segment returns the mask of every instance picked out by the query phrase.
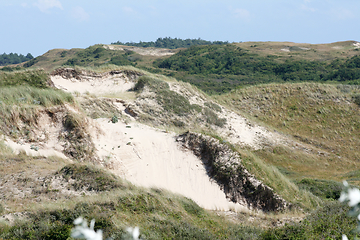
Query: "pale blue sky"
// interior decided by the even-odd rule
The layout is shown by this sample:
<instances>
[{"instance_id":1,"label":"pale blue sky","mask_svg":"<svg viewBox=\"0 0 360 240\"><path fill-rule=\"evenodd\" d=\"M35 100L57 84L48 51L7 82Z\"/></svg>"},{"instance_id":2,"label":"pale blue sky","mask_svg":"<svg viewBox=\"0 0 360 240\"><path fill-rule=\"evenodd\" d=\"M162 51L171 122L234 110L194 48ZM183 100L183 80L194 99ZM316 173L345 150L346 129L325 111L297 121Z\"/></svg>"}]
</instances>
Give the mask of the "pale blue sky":
<instances>
[{"instance_id":1,"label":"pale blue sky","mask_svg":"<svg viewBox=\"0 0 360 240\"><path fill-rule=\"evenodd\" d=\"M36 56L40 55L51 49L58 48L84 48L99 43L107 44L118 41L155 41L158 37L199 38L206 40L219 40L232 42L249 41L288 41L304 43L325 43L349 40L360 40L360 0L183 0L179 1L171 0L104 0L100 1L82 0L0 0L0 19L1 23L0 54L13 52L25 54L29 52Z\"/></svg>"}]
</instances>

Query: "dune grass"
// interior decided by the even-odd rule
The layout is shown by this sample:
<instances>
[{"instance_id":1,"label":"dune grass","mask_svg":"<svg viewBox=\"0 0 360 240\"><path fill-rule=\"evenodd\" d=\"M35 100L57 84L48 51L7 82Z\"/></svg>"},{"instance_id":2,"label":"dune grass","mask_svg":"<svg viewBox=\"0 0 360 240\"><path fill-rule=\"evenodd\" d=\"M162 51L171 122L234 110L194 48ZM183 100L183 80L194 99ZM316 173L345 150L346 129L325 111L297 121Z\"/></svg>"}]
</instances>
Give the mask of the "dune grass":
<instances>
[{"instance_id":1,"label":"dune grass","mask_svg":"<svg viewBox=\"0 0 360 240\"><path fill-rule=\"evenodd\" d=\"M283 239L307 239L311 240L326 239L341 239L343 234L347 235L351 239L355 239L360 236L354 230L357 226L357 222L355 218L349 217L348 213L350 208L338 202L330 202L308 215L305 219L298 223L287 224L283 227L268 229L261 235L260 239L268 240Z\"/></svg>"},{"instance_id":2,"label":"dune grass","mask_svg":"<svg viewBox=\"0 0 360 240\"><path fill-rule=\"evenodd\" d=\"M303 176L307 176L322 179L342 180L341 175L351 170L360 168L359 161L360 153L356 150L360 143L360 121L359 106L354 102L354 98L360 91L359 86L337 85L310 83L302 83L298 84L272 84L241 88L229 93L215 98L221 103L228 106L232 109L274 129L294 138L294 141L299 141L301 146L295 145L289 148L268 149L255 153L269 163L298 173Z\"/></svg>"},{"instance_id":3,"label":"dune grass","mask_svg":"<svg viewBox=\"0 0 360 240\"><path fill-rule=\"evenodd\" d=\"M53 89L42 89L29 86L19 86L17 87L6 87L0 88L0 103L4 105L8 105L27 106L39 106L48 107L56 105L64 105L65 103L74 104L74 99L72 95L59 90Z\"/></svg>"},{"instance_id":4,"label":"dune grass","mask_svg":"<svg viewBox=\"0 0 360 240\"><path fill-rule=\"evenodd\" d=\"M13 86L11 87L6 87L0 88L0 120L1 118L0 127L1 131L7 135L13 135L17 138L16 133L19 133L20 129L19 124L26 123L24 130L25 131L34 126L37 122L37 117L40 110L54 106L61 106L65 104L69 104L74 105L75 103L74 98L69 94L59 90L51 89L41 89L29 86L19 86L17 87Z\"/></svg>"},{"instance_id":5,"label":"dune grass","mask_svg":"<svg viewBox=\"0 0 360 240\"><path fill-rule=\"evenodd\" d=\"M95 229L102 229L106 237L118 238L125 232L125 228L131 226L139 226L142 238L149 239L257 239L262 230L254 227L245 226L226 220L223 216L219 216L214 213L204 210L191 200L160 189L147 189L136 187L130 184L124 184L124 181L102 169L93 166L71 164L54 173L56 175L61 174L75 183L83 183L84 186L73 186L83 188L88 183L95 188L97 193L84 197L78 197L68 200L60 199L56 203L49 201L24 205L22 211L27 213L25 218L17 220L11 224L3 222L0 223L0 237L7 239L67 239L73 226L73 220L79 216L96 220ZM106 182L110 179L112 188L104 188L102 182ZM91 179L96 179L97 183L95 186ZM8 208L7 213L12 212Z\"/></svg>"},{"instance_id":6,"label":"dune grass","mask_svg":"<svg viewBox=\"0 0 360 240\"><path fill-rule=\"evenodd\" d=\"M35 87L40 88L48 88L50 83L49 81L50 79L48 74L44 71L40 69L36 70L26 70L10 72L4 72L0 71L0 87L9 86L15 86L26 85Z\"/></svg>"},{"instance_id":7,"label":"dune grass","mask_svg":"<svg viewBox=\"0 0 360 240\"><path fill-rule=\"evenodd\" d=\"M240 154L244 165L246 169L265 184L274 189L275 193L279 194L282 197L292 205L291 209L295 211L302 210L308 211L316 208L322 205L323 201L319 198L315 196L307 189L302 189L298 187L295 183L291 181L289 177L280 172L275 166L270 165L265 162L255 154L250 151L245 149L237 148L237 150Z\"/></svg>"}]
</instances>

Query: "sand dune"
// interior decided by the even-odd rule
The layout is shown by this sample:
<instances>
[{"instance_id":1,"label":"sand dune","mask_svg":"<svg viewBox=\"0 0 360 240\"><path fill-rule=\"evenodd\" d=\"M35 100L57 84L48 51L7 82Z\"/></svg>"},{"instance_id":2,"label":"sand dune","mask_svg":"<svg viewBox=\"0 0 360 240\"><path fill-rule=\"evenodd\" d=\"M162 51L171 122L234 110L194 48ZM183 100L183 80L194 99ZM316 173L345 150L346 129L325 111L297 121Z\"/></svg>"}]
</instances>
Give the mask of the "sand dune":
<instances>
[{"instance_id":1,"label":"sand dune","mask_svg":"<svg viewBox=\"0 0 360 240\"><path fill-rule=\"evenodd\" d=\"M103 135L95 136L93 140L97 149L97 153L103 160L105 164L110 163L113 167L112 171L137 185L148 187L163 188L183 195L192 199L204 208L215 210L227 210L234 209L239 210L247 207L237 204L233 204L227 200L224 193L217 184L211 181L208 176L202 161L188 151L186 151L179 146L175 140L175 134L165 132L137 123L127 125L123 123L118 123L114 124L105 119L98 119L97 122L104 133Z\"/></svg>"}]
</instances>

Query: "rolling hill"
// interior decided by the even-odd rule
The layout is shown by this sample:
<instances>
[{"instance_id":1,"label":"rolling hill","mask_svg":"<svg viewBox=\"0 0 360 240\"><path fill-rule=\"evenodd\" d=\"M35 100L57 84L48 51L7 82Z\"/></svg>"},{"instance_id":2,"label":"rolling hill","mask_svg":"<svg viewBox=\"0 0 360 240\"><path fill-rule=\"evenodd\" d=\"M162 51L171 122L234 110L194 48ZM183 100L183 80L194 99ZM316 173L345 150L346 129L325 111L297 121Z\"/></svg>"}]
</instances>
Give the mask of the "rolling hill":
<instances>
[{"instance_id":1,"label":"rolling hill","mask_svg":"<svg viewBox=\"0 0 360 240\"><path fill-rule=\"evenodd\" d=\"M84 49L54 49L13 69L0 72L1 150L0 209L3 219L0 236L4 238L66 239L72 226L72 221L79 215L96 219L97 227L105 230L106 236L121 237L126 226L140 226L143 238L150 239L168 238L231 239L287 239L291 236L305 236L309 239L334 238L350 233L356 222L346 218L346 207L335 202L341 191L341 180L347 180L354 185L359 185L359 126L360 110L357 71L358 48L354 41L320 45L266 42L262 43L236 43L224 45L198 46L176 50L115 45L97 45ZM328 224L327 230L316 230L323 220ZM333 232L332 219L342 231Z\"/></svg>"}]
</instances>

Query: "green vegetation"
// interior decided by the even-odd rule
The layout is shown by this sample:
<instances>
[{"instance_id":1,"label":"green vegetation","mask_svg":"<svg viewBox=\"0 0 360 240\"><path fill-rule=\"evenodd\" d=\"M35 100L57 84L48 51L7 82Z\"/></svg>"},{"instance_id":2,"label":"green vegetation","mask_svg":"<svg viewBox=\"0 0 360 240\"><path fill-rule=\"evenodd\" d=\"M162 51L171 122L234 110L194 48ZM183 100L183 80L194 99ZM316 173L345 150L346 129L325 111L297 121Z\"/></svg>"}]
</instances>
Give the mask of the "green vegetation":
<instances>
[{"instance_id":1,"label":"green vegetation","mask_svg":"<svg viewBox=\"0 0 360 240\"><path fill-rule=\"evenodd\" d=\"M327 180L314 179L310 179L306 178L298 182L297 183L300 189L305 189L309 191L316 196L321 197L319 198L326 199L337 200L340 198L340 194L343 189L343 184L339 182Z\"/></svg>"},{"instance_id":2,"label":"green vegetation","mask_svg":"<svg viewBox=\"0 0 360 240\"><path fill-rule=\"evenodd\" d=\"M308 190L299 188L295 183L290 180L292 176L287 175L280 171L271 163L267 162L265 158L258 156L256 150L255 152L240 148L239 146L234 148L239 152L244 168L252 174L266 185L272 188L278 194L287 201L292 204L292 209L300 208L306 211L310 211L321 206L323 202L321 199L315 196Z\"/></svg>"},{"instance_id":3,"label":"green vegetation","mask_svg":"<svg viewBox=\"0 0 360 240\"><path fill-rule=\"evenodd\" d=\"M165 111L174 113L175 115L182 116L190 114L195 109L190 103L188 99L181 95L173 91L167 90L163 90L157 93L157 102L163 107Z\"/></svg>"},{"instance_id":4,"label":"green vegetation","mask_svg":"<svg viewBox=\"0 0 360 240\"><path fill-rule=\"evenodd\" d=\"M115 123L118 121L118 116L122 115L121 111L116 108L112 102L106 99L91 98L87 98L79 102L82 108L88 116L94 119L99 118L111 118L112 122Z\"/></svg>"},{"instance_id":5,"label":"green vegetation","mask_svg":"<svg viewBox=\"0 0 360 240\"><path fill-rule=\"evenodd\" d=\"M326 203L323 207L312 213L299 223L287 224L282 227L270 229L264 232L260 238L265 240L292 239L307 239L311 240L326 239L341 239L343 234L347 235L350 240L360 236L352 231L357 227L357 223L356 219L349 217L348 213L350 208L337 202Z\"/></svg>"},{"instance_id":6,"label":"green vegetation","mask_svg":"<svg viewBox=\"0 0 360 240\"><path fill-rule=\"evenodd\" d=\"M152 41L148 42L144 42L140 41L139 43L130 42L124 43L118 41L111 44L122 45L130 46L143 47L147 47L166 48L170 49L183 48L187 48L196 45L221 45L226 44L229 42L215 41L213 42L200 39L186 39L184 40L176 38L167 37L163 38L159 38L154 42Z\"/></svg>"},{"instance_id":7,"label":"green vegetation","mask_svg":"<svg viewBox=\"0 0 360 240\"><path fill-rule=\"evenodd\" d=\"M135 66L137 61L142 60L135 52L129 51L113 51L105 48L101 45L94 45L82 50L78 51L75 56L67 60L63 65L70 66L99 66L103 64L112 64L120 66L124 66L128 65L131 66Z\"/></svg>"},{"instance_id":8,"label":"green vegetation","mask_svg":"<svg viewBox=\"0 0 360 240\"><path fill-rule=\"evenodd\" d=\"M41 70L28 70L30 71L26 71L4 72L0 72L0 87L9 86L17 86L26 85L39 88L48 88L49 86L49 80L50 80L49 76L45 71Z\"/></svg>"},{"instance_id":9,"label":"green vegetation","mask_svg":"<svg viewBox=\"0 0 360 240\"><path fill-rule=\"evenodd\" d=\"M342 181L344 174L360 167L358 160L360 156L356 150L360 143L360 123L359 106L354 103L353 96L358 95L360 90L357 86L345 85L332 85L313 83L299 83L297 84L274 84L246 87L221 96L215 97L221 103L260 122L264 123L280 132L287 134L303 144L289 147L279 147L260 150L254 153L262 159L265 159L268 164L281 167L293 173L290 177L294 179L300 180L304 177L309 178L324 179ZM314 147L318 150L310 150L307 145Z\"/></svg>"},{"instance_id":10,"label":"green vegetation","mask_svg":"<svg viewBox=\"0 0 360 240\"><path fill-rule=\"evenodd\" d=\"M171 91L168 83L159 79L153 78L146 76L141 76L138 80L134 87L134 91L141 93L147 86L152 92L156 93L156 100L158 104L162 106L165 111L171 114L174 114L178 116L184 116L188 115L194 111L198 111L199 106L194 104L190 104L189 100L182 95L176 92Z\"/></svg>"},{"instance_id":11,"label":"green vegetation","mask_svg":"<svg viewBox=\"0 0 360 240\"><path fill-rule=\"evenodd\" d=\"M215 125L223 128L227 121L226 118L219 118L217 114L209 108L204 108L203 113L204 111L204 115L206 119L206 121L207 123Z\"/></svg>"},{"instance_id":12,"label":"green vegetation","mask_svg":"<svg viewBox=\"0 0 360 240\"><path fill-rule=\"evenodd\" d=\"M30 107L39 106L48 107L56 105L63 105L66 103L74 103L74 99L72 95L59 90L53 89L41 89L33 87L28 86L24 86L16 87L12 86L10 87L4 87L0 88L0 104L5 107L15 106L20 107Z\"/></svg>"},{"instance_id":13,"label":"green vegetation","mask_svg":"<svg viewBox=\"0 0 360 240\"><path fill-rule=\"evenodd\" d=\"M317 82L336 81L344 83L359 84L360 74L360 56L355 56L349 59L338 59L331 61L321 61L284 59L274 55L262 56L241 48L233 44L221 45L194 46L180 51L176 54L166 59L159 59L154 62L154 66L164 69L172 70L171 75L179 79L193 84L208 93L220 93L227 92L239 86L264 83L281 82L294 82L313 81Z\"/></svg>"},{"instance_id":14,"label":"green vegetation","mask_svg":"<svg viewBox=\"0 0 360 240\"><path fill-rule=\"evenodd\" d=\"M138 78L137 82L134 87L134 91L139 92L143 91L145 87L146 86L156 93L160 91L164 91L169 90L169 86L168 83L165 82L158 79L147 76L142 76Z\"/></svg>"},{"instance_id":15,"label":"green vegetation","mask_svg":"<svg viewBox=\"0 0 360 240\"><path fill-rule=\"evenodd\" d=\"M107 191L115 189L123 189L127 187L122 181L122 180L107 172L102 169L97 168L91 165L86 165L72 164L64 167L61 170L57 171L55 175L61 176L69 182L72 182L72 186L75 190L80 191L78 190L94 191L98 192Z\"/></svg>"},{"instance_id":16,"label":"green vegetation","mask_svg":"<svg viewBox=\"0 0 360 240\"><path fill-rule=\"evenodd\" d=\"M9 67L11 66L6 66L1 68L0 67L0 71L10 72L22 70L23 68L19 66Z\"/></svg>"},{"instance_id":17,"label":"green vegetation","mask_svg":"<svg viewBox=\"0 0 360 240\"><path fill-rule=\"evenodd\" d=\"M33 57L29 52L26 56L25 56L21 54L13 53L8 54L4 53L0 55L0 66L5 66L7 65L16 64L28 61L34 58Z\"/></svg>"},{"instance_id":18,"label":"green vegetation","mask_svg":"<svg viewBox=\"0 0 360 240\"><path fill-rule=\"evenodd\" d=\"M212 102L205 102L204 105L209 108L217 112L221 113L222 111L221 107L218 105Z\"/></svg>"},{"instance_id":19,"label":"green vegetation","mask_svg":"<svg viewBox=\"0 0 360 240\"><path fill-rule=\"evenodd\" d=\"M90 220L95 219L95 230L102 229L104 233L104 238L111 237L118 239L125 232L125 228L131 226L140 226L141 238L148 239L257 239L262 231L256 228L236 224L227 220L223 217L207 211L201 208L191 200L159 189L153 189L145 190L131 185L101 169L87 165L70 164L53 174L57 176L62 176L74 185L74 189L83 190L84 188L94 191L93 195L75 198L55 205L43 202L35 204L31 207L24 205L27 214L26 218L17 220L12 223L0 222L0 238L11 239L68 239L70 235L70 230L73 226L73 220L80 216Z\"/></svg>"},{"instance_id":20,"label":"green vegetation","mask_svg":"<svg viewBox=\"0 0 360 240\"><path fill-rule=\"evenodd\" d=\"M41 67L43 63L47 70L63 65L87 66L89 70L97 72L122 69L136 72L139 77L134 89L130 92L140 100L150 100L149 108L143 110L154 123L167 127L172 125L183 130L190 124L205 123L210 130L212 126L226 127L226 118L220 118L223 106L267 126L270 131L279 132L289 139L286 146L267 145L262 149L254 150L232 145L218 137L220 141L239 153L242 165L238 164L228 165L212 161L214 181L236 184L243 180L243 167L291 204L292 210L283 214L298 217L308 214L303 220L278 227L269 227L278 216L266 215L268 223L263 229L250 227L229 221L201 208L192 201L159 189L139 189L95 166L74 164L64 166L64 160L28 156L23 152L14 154L0 142L0 177L11 175L15 183L29 186L33 179L59 179L67 183L68 191L91 195L85 197L61 196L61 189L48 188L44 190L34 189L37 195L31 194L23 199L14 197L0 203L0 214L28 212L25 218L10 223L0 222L0 239L68 239L74 219L80 215L96 221L95 229L103 229L106 237L120 238L126 226L139 226L144 239L340 239L343 233L352 238L356 235L350 231L356 227L356 220L347 217L348 208L335 202L343 188L339 181L346 180L355 185L360 185L360 168L358 147L360 143L360 89L358 85L360 77L360 55L350 47L344 58L334 52L319 53L296 46L287 46L290 52L279 52L285 43L227 44L216 42L212 45L193 46L170 57L141 56L137 53L126 50L110 50L101 45L92 46L86 49L55 50L27 62L24 67ZM24 139L29 142L36 141L31 135L42 113L52 118L68 103L79 110L72 95L51 88L48 74L44 70L19 71L20 67L3 67L0 72L0 132L15 139ZM79 113L65 111L59 120L63 127L60 138L64 143L64 154L81 162L95 162L94 149L82 111L93 118L105 117L115 124L123 115L109 99L98 99L83 96ZM191 91L183 95L170 89L169 78L130 67L117 67L113 65L139 66L152 72L162 73L193 84L208 93L228 93L212 97L202 105L192 104L186 96L191 95ZM152 43L126 43L125 45L177 48L188 40L165 38ZM257 189L246 182L247 196L255 198ZM187 46L203 44L192 40ZM269 50L269 46L278 46L277 52ZM151 108L151 104L160 105L159 109ZM342 85L319 84L328 82ZM271 192L265 192L266 196L271 197ZM31 176L45 172L42 176ZM60 201L52 205L55 198ZM30 148L36 151L37 145ZM297 83L304 81L315 83Z\"/></svg>"},{"instance_id":21,"label":"green vegetation","mask_svg":"<svg viewBox=\"0 0 360 240\"><path fill-rule=\"evenodd\" d=\"M66 103L74 104L74 99L70 94L54 89L41 89L28 86L22 86L20 87L4 87L0 88L0 131L15 138L30 134L31 130L37 123L37 118L41 110L47 107L63 105ZM22 123L26 123L26 125L22 127Z\"/></svg>"}]
</instances>

